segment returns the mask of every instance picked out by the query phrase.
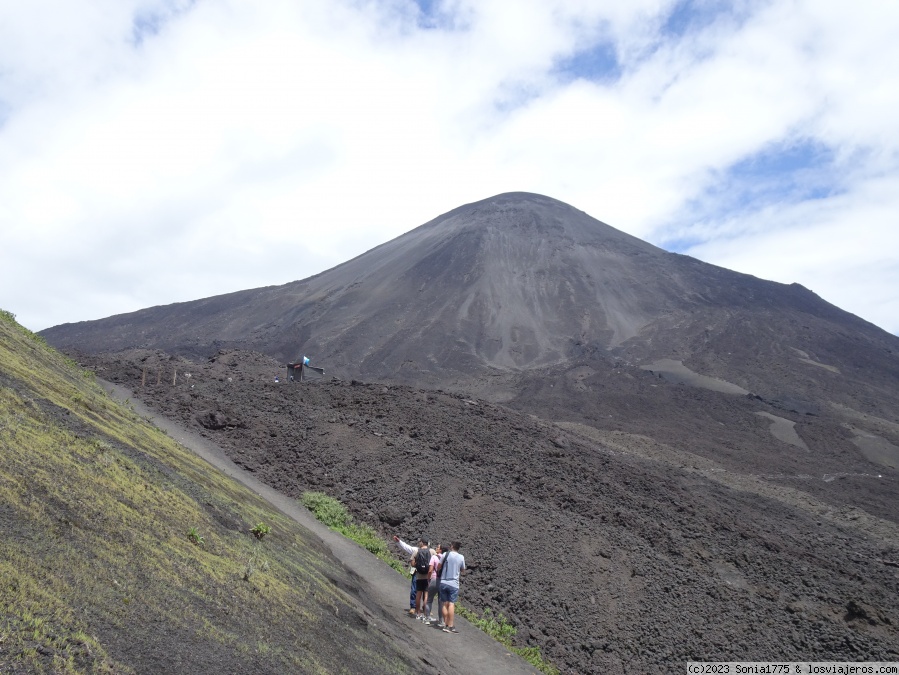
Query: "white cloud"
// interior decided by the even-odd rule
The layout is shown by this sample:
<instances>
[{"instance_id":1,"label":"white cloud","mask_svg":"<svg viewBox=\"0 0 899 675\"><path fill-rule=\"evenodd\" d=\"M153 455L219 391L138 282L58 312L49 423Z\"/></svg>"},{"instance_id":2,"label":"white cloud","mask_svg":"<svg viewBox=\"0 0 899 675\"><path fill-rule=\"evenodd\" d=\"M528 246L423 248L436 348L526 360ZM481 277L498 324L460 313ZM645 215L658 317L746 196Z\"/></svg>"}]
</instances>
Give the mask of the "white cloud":
<instances>
[{"instance_id":1,"label":"white cloud","mask_svg":"<svg viewBox=\"0 0 899 675\"><path fill-rule=\"evenodd\" d=\"M768 278L800 282L832 301L897 333L897 255L890 213L897 213L899 132L893 120L899 97L893 63L899 63L899 10L876 2L743 2L726 11L717 3L694 2L699 17L681 37L662 30L678 2L653 0L628 3L527 0L443 0L427 21L410 0L353 1L117 0L76 6L59 0L37 0L0 9L0 303L32 329L307 277L362 252L463 203L513 189L557 197L616 227L653 241L693 240L697 256ZM733 165L796 143L823 147L827 165L804 168L834 194L811 201L800 189L777 191L778 174L767 178L768 191L744 191ZM559 71L574 56L603 43L617 56L619 77L583 78L584 73ZM802 240L801 254L774 255ZM830 256L834 241L845 255Z\"/></svg>"},{"instance_id":2,"label":"white cloud","mask_svg":"<svg viewBox=\"0 0 899 675\"><path fill-rule=\"evenodd\" d=\"M687 250L690 255L734 270L785 283L798 282L816 292L826 300L896 333L899 310L899 265L895 256L899 248L899 228L895 227L895 196L899 190L899 176L865 181L847 193L827 198L792 205L778 204L744 217L735 236L718 238Z\"/></svg>"}]
</instances>

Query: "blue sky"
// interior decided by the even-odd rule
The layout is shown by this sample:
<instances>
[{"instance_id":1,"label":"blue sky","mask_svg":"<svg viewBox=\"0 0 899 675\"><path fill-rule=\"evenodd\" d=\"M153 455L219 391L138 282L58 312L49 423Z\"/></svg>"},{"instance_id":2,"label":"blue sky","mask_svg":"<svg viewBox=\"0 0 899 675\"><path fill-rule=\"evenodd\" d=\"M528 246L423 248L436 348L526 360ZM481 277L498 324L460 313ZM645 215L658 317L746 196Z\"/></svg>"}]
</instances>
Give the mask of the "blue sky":
<instances>
[{"instance_id":1,"label":"blue sky","mask_svg":"<svg viewBox=\"0 0 899 675\"><path fill-rule=\"evenodd\" d=\"M309 277L463 204L515 189L547 194L654 244L729 268L786 283L796 282L893 333L899 333L899 156L899 40L899 5L879 2L711 0L418 0L99 0L88 4L49 0L0 5L0 305L33 329Z\"/></svg>"}]
</instances>

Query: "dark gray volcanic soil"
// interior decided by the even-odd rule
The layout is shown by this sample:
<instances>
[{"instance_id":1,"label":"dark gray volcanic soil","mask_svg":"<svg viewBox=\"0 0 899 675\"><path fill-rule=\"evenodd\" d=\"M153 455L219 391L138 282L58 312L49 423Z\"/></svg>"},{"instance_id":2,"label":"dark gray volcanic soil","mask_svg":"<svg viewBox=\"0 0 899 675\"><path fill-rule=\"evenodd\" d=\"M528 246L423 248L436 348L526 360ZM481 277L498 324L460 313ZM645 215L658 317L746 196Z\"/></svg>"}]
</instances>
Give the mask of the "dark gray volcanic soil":
<instances>
[{"instance_id":1,"label":"dark gray volcanic soil","mask_svg":"<svg viewBox=\"0 0 899 675\"><path fill-rule=\"evenodd\" d=\"M899 424L848 409L814 405L814 413L806 412L809 403L763 398L755 394L737 396L671 383L644 370L621 365L606 367L594 360L559 371L538 371L519 376L509 386L518 392L505 405L541 416L550 416L554 422L587 425L593 437L619 433L652 438L676 452L688 453L690 461L704 459L729 472L739 475L760 476L768 483L799 490L835 508L857 507L876 517L899 522ZM892 455L888 465L869 462L852 441L863 428L890 440ZM804 447L792 446L771 435L772 416L792 425Z\"/></svg>"},{"instance_id":2,"label":"dark gray volcanic soil","mask_svg":"<svg viewBox=\"0 0 899 675\"><path fill-rule=\"evenodd\" d=\"M471 572L463 579L462 601L475 609L504 612L518 628L519 645L538 645L554 664L571 673L681 672L686 660L899 661L899 527L896 522L897 471L865 461L850 442L848 428L749 396L736 396L676 385L636 367L601 368L598 362L532 381L533 388L512 382L520 393L508 405L558 412L558 424L463 394L357 382L274 383L278 363L257 353L228 351L195 363L154 352L134 349L123 354L78 358L105 378L132 387L154 410L206 433L238 463L291 497L316 488L339 498L361 519L390 534L461 540ZM759 411L796 422L808 450L775 439ZM590 392L594 404L577 406ZM876 421L888 432L892 421ZM173 368L181 373L173 387Z\"/></svg>"}]
</instances>

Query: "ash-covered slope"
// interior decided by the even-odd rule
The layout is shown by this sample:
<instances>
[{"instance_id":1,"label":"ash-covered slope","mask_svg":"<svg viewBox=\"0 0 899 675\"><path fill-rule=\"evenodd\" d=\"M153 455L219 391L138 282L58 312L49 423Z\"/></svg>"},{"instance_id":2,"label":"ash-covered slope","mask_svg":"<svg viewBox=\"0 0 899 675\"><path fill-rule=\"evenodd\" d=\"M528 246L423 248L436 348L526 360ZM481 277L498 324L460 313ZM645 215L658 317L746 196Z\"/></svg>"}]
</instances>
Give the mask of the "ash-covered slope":
<instances>
[{"instance_id":1,"label":"ash-covered slope","mask_svg":"<svg viewBox=\"0 0 899 675\"><path fill-rule=\"evenodd\" d=\"M508 193L458 208L400 237L315 277L281 286L251 290L50 329L42 334L62 349L97 352L139 347L204 357L230 346L260 351L285 361L307 353L333 375L427 386L483 386L485 374L498 384L494 397L508 397L507 374L553 366L563 369L584 359L602 361L611 356L639 366L684 368L733 383L737 388L814 413L833 402L894 419L899 402L899 339L828 303L801 286L769 282L667 252L621 232L559 201L533 194Z\"/></svg>"},{"instance_id":2,"label":"ash-covered slope","mask_svg":"<svg viewBox=\"0 0 899 675\"><path fill-rule=\"evenodd\" d=\"M285 360L306 351L350 373L381 377L395 373L433 373L542 365L563 360L576 342L610 347L631 338L659 315L676 307L681 297L692 293L676 271L664 270L677 257L616 230L556 200L531 194L513 193L463 206L333 269L309 279L277 287L258 289L49 329L44 334L55 345L92 352L142 346L205 355L224 345L253 348Z\"/></svg>"}]
</instances>

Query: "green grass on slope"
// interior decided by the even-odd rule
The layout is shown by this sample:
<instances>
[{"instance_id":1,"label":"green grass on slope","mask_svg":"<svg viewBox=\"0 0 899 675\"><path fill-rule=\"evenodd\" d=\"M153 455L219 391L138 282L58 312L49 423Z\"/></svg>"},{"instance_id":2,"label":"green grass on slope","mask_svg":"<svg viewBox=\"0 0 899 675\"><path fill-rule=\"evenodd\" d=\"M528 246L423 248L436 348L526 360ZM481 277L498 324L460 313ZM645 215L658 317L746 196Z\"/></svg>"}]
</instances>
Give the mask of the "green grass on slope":
<instances>
[{"instance_id":1,"label":"green grass on slope","mask_svg":"<svg viewBox=\"0 0 899 675\"><path fill-rule=\"evenodd\" d=\"M367 525L356 523L346 507L339 501L321 492L309 491L303 493L301 500L304 506L312 512L316 519L342 535L354 541L386 563L402 575L407 574L408 566L397 559L375 529Z\"/></svg>"},{"instance_id":2,"label":"green grass on slope","mask_svg":"<svg viewBox=\"0 0 899 675\"><path fill-rule=\"evenodd\" d=\"M369 630L346 595L327 579L339 575L310 534L231 479L218 472L127 409L113 402L85 372L0 311L0 672L142 672L150 668L159 670L285 672L405 672L406 664L382 634ZM271 528L260 538L258 525Z\"/></svg>"}]
</instances>

